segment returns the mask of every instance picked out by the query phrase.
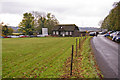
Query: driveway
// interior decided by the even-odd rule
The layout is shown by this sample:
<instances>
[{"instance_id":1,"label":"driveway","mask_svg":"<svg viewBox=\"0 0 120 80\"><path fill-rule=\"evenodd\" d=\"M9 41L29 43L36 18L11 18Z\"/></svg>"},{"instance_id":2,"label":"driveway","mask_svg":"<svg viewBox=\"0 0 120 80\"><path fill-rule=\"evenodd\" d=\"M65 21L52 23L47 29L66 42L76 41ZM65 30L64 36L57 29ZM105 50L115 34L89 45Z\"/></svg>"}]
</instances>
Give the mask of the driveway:
<instances>
[{"instance_id":1,"label":"driveway","mask_svg":"<svg viewBox=\"0 0 120 80\"><path fill-rule=\"evenodd\" d=\"M118 78L119 74L117 73L119 73L118 66L120 66L119 63L120 65L120 44L114 42L101 35L96 36L98 37L93 37L91 41L91 43L94 53L97 63L100 69L101 70L103 75L104 75L104 78Z\"/></svg>"}]
</instances>

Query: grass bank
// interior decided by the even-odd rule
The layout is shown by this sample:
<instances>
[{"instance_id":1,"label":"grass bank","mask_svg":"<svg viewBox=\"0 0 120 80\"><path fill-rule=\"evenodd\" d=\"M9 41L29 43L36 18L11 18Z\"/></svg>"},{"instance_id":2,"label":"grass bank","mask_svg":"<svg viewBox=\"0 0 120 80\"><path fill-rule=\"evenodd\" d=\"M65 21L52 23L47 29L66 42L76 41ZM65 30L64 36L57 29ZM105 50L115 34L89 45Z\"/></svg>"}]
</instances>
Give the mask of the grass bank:
<instances>
[{"instance_id":1,"label":"grass bank","mask_svg":"<svg viewBox=\"0 0 120 80\"><path fill-rule=\"evenodd\" d=\"M100 70L97 64L96 63L94 56L91 49L90 42L91 37L89 37L85 39L81 39L81 45L79 50L78 48L78 52L77 54L78 54L76 58L75 54L76 55L76 51L74 51L73 63L73 67L72 76L70 76L70 63L71 57L68 58L64 65L64 75L61 76L64 78L86 78L84 79L89 78L93 78L102 79L103 77L103 75L102 75Z\"/></svg>"}]
</instances>

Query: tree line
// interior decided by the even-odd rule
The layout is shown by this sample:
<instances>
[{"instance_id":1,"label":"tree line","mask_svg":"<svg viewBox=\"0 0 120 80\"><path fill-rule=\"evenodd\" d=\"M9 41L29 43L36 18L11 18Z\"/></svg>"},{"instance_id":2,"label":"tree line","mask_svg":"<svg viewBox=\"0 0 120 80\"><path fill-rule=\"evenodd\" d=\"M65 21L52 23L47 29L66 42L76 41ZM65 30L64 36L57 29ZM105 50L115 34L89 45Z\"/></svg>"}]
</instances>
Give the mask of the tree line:
<instances>
[{"instance_id":1,"label":"tree line","mask_svg":"<svg viewBox=\"0 0 120 80\"><path fill-rule=\"evenodd\" d=\"M50 13L45 14L45 13L34 12L34 11L31 13L25 13L23 14L23 18L19 25L19 27L20 29L18 30L22 31L23 34L28 35L35 35L43 33L42 32L42 28L48 28L48 34L52 34L52 28L58 24L59 23L55 16Z\"/></svg>"},{"instance_id":2,"label":"tree line","mask_svg":"<svg viewBox=\"0 0 120 80\"><path fill-rule=\"evenodd\" d=\"M43 33L42 32L42 28L48 28L48 34L52 34L52 28L56 26L58 23L59 25L59 23L55 16L50 13L44 14L46 13L42 13L35 11L34 11L30 13L27 12L23 14L23 18L21 22L20 22L18 26L19 28L19 30L18 31L23 33L25 35L35 35ZM6 37L4 36L11 35L12 35L13 31L13 29L8 27L6 24L4 26L3 23L0 24L2 26L0 26L2 29L3 30L0 29L1 33L2 32L1 36Z\"/></svg>"},{"instance_id":3,"label":"tree line","mask_svg":"<svg viewBox=\"0 0 120 80\"><path fill-rule=\"evenodd\" d=\"M109 12L109 16L108 14L102 22L101 27L101 28L111 30L120 30L120 0L119 2L115 2L113 5L113 9Z\"/></svg>"}]
</instances>

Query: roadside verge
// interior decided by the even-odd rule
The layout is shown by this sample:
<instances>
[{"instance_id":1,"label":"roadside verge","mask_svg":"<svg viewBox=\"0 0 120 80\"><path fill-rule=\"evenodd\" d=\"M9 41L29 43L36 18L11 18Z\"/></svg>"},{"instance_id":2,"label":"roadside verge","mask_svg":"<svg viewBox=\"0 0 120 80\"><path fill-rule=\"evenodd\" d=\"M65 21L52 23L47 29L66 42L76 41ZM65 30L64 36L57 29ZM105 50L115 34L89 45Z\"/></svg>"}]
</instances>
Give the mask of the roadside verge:
<instances>
[{"instance_id":1,"label":"roadside verge","mask_svg":"<svg viewBox=\"0 0 120 80\"><path fill-rule=\"evenodd\" d=\"M78 55L76 58L74 55L73 60L73 72L72 70L73 74L71 77L69 73L70 71L69 72L70 68L70 58L71 60L70 56L65 63L63 67L64 69L63 68L64 74L63 76L62 74L62 78L82 78L89 79L87 78L95 79L93 78L101 79L103 78L103 74L102 76L100 69L98 67L94 58L94 56L91 49L90 42L90 41L92 37L88 37L85 39L80 39L82 40L81 43L80 50L78 51ZM74 54L75 56L75 52L76 52L75 50Z\"/></svg>"}]
</instances>

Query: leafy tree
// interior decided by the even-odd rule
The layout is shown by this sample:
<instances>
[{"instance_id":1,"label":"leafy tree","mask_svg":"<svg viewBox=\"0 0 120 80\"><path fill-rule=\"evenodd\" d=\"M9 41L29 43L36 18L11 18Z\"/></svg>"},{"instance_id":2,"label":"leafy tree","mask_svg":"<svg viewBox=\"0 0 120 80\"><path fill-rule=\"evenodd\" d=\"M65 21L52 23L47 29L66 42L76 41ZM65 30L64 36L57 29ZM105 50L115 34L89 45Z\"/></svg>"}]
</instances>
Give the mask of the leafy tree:
<instances>
[{"instance_id":1,"label":"leafy tree","mask_svg":"<svg viewBox=\"0 0 120 80\"><path fill-rule=\"evenodd\" d=\"M1 25L2 31L2 35L1 36L5 37L9 35L12 35L13 31L13 29L12 28L8 28L8 26L6 25Z\"/></svg>"},{"instance_id":2,"label":"leafy tree","mask_svg":"<svg viewBox=\"0 0 120 80\"><path fill-rule=\"evenodd\" d=\"M2 36L6 37L7 36L9 32L8 31L8 27L9 26L5 25L3 26L2 27Z\"/></svg>"},{"instance_id":3,"label":"leafy tree","mask_svg":"<svg viewBox=\"0 0 120 80\"><path fill-rule=\"evenodd\" d=\"M39 23L38 28L38 29L41 35L42 31L42 28L45 28L46 18L41 16L38 21L38 25Z\"/></svg>"},{"instance_id":4,"label":"leafy tree","mask_svg":"<svg viewBox=\"0 0 120 80\"><path fill-rule=\"evenodd\" d=\"M33 14L35 18L34 19L35 23L33 24L35 24L35 28L36 32L40 33L41 35L42 31L42 28L48 28L48 33L51 34L52 33L52 29L55 25L59 23L57 19L56 19L54 15L50 15L52 14L50 13L45 14L45 13L34 12L31 14Z\"/></svg>"},{"instance_id":5,"label":"leafy tree","mask_svg":"<svg viewBox=\"0 0 120 80\"><path fill-rule=\"evenodd\" d=\"M46 14L45 13L41 13L36 11L33 11L32 14L34 17L34 27L35 31L37 34L41 34L42 33L42 29L44 26L44 24L46 20Z\"/></svg>"},{"instance_id":6,"label":"leafy tree","mask_svg":"<svg viewBox=\"0 0 120 80\"><path fill-rule=\"evenodd\" d=\"M113 4L114 8L109 12L109 14L104 20L102 23L101 28L105 28L109 30L120 30L120 2L116 2Z\"/></svg>"},{"instance_id":7,"label":"leafy tree","mask_svg":"<svg viewBox=\"0 0 120 80\"><path fill-rule=\"evenodd\" d=\"M9 35L12 35L13 31L13 29L12 28L8 28L8 26L6 25L2 25L2 36L5 37Z\"/></svg>"},{"instance_id":8,"label":"leafy tree","mask_svg":"<svg viewBox=\"0 0 120 80\"><path fill-rule=\"evenodd\" d=\"M51 34L52 32L52 28L56 26L58 23L59 25L59 23L55 16L53 15L50 14L52 13L48 13L47 15L47 19L45 25L46 28L48 28L48 33Z\"/></svg>"},{"instance_id":9,"label":"leafy tree","mask_svg":"<svg viewBox=\"0 0 120 80\"><path fill-rule=\"evenodd\" d=\"M24 16L22 22L20 22L19 26L21 31L25 34L30 35L34 33L35 34L41 34L42 32L42 28L48 28L48 33L51 34L52 33L52 29L55 25L59 23L57 19L56 19L54 15L51 15L51 13L46 13L48 14L37 12L36 10L34 13L34 11L31 13L26 13L22 15Z\"/></svg>"},{"instance_id":10,"label":"leafy tree","mask_svg":"<svg viewBox=\"0 0 120 80\"><path fill-rule=\"evenodd\" d=\"M33 35L34 31L34 18L32 14L30 13L24 13L23 16L24 16L22 20L22 22L20 22L19 27L20 27L20 31L24 32L23 33L23 34L28 35Z\"/></svg>"},{"instance_id":11,"label":"leafy tree","mask_svg":"<svg viewBox=\"0 0 120 80\"><path fill-rule=\"evenodd\" d=\"M8 28L8 35L12 35L13 31L13 29L12 28Z\"/></svg>"}]
</instances>

